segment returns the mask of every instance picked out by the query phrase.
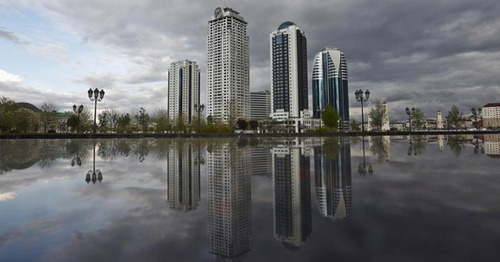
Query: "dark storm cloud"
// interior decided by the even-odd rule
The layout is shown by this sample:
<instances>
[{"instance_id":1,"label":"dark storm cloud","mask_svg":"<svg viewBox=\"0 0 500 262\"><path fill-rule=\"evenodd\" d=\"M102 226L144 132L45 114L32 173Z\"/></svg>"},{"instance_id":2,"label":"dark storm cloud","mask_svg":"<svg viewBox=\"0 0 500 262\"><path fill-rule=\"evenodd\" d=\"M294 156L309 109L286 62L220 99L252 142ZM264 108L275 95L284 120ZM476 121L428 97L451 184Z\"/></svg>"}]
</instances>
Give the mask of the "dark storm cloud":
<instances>
[{"instance_id":1,"label":"dark storm cloud","mask_svg":"<svg viewBox=\"0 0 500 262\"><path fill-rule=\"evenodd\" d=\"M366 0L334 1L280 1L276 0L235 2L229 1L191 1L188 6L182 0L140 2L132 1L98 1L57 0L40 4L41 10L65 27L81 36L83 41L103 44L118 55L125 55L133 65L122 82L128 84L141 84L155 82L166 82L166 72L171 61L177 59L189 59L199 62L202 73L202 95L204 91L207 23L217 6L229 6L240 12L247 21L250 40L251 72L251 90L266 90L270 87L269 60L269 34L284 21L293 21L307 33L308 41L309 73L314 55L325 46L338 46L345 54L348 61L350 90L370 89L373 97L388 101L392 119L404 118L400 107L413 106L424 107L425 112L432 117L438 109L446 110L453 104L458 104L464 111L494 101L491 94L499 91L500 47L500 6L496 0L474 0L370 1ZM356 115L358 105L351 96L352 115ZM1 37L16 41L15 35L3 32Z\"/></svg>"}]
</instances>

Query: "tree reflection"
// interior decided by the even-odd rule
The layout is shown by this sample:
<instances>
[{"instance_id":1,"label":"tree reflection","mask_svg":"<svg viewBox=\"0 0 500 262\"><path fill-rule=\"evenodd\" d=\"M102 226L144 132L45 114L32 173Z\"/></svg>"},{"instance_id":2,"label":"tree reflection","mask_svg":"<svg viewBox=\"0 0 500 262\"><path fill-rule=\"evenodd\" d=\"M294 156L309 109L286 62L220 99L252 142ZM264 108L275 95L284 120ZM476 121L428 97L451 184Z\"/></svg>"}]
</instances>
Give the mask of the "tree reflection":
<instances>
[{"instance_id":1,"label":"tree reflection","mask_svg":"<svg viewBox=\"0 0 500 262\"><path fill-rule=\"evenodd\" d=\"M465 138L460 136L449 136L447 142L447 143L455 157L459 157L461 154L463 150L464 146L464 142Z\"/></svg>"},{"instance_id":2,"label":"tree reflection","mask_svg":"<svg viewBox=\"0 0 500 262\"><path fill-rule=\"evenodd\" d=\"M411 156L412 154L415 156L424 154L426 150L427 141L427 137L423 136L410 136L410 140L408 148L408 153L407 151L408 156Z\"/></svg>"}]
</instances>

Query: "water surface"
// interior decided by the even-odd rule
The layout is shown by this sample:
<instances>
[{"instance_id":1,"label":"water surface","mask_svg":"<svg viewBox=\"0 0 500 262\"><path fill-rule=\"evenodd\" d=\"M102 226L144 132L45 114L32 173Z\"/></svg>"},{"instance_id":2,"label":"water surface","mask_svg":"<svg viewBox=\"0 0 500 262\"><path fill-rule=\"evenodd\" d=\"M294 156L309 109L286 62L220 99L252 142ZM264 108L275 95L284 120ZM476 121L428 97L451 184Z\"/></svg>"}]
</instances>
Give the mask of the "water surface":
<instances>
[{"instance_id":1,"label":"water surface","mask_svg":"<svg viewBox=\"0 0 500 262\"><path fill-rule=\"evenodd\" d=\"M0 261L206 261L221 259L233 259L245 261L438 261L492 261L500 257L500 200L498 194L500 183L500 135L481 136L359 137L352 138L178 139L20 140L0 140Z\"/></svg>"}]
</instances>

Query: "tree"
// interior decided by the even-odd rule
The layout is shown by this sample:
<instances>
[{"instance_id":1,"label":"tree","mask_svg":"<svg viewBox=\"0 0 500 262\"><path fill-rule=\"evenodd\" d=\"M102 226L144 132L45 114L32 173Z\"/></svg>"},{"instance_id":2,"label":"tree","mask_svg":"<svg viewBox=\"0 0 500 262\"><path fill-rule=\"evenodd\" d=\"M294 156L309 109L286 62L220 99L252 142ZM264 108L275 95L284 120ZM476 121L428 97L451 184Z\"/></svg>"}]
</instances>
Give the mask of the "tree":
<instances>
[{"instance_id":1,"label":"tree","mask_svg":"<svg viewBox=\"0 0 500 262\"><path fill-rule=\"evenodd\" d=\"M338 114L332 106L328 104L325 109L322 115L322 118L323 124L331 130L334 131L338 130L339 115Z\"/></svg>"},{"instance_id":2,"label":"tree","mask_svg":"<svg viewBox=\"0 0 500 262\"><path fill-rule=\"evenodd\" d=\"M7 132L11 131L14 126L15 112L18 108L14 100L12 100L6 97L1 97L0 100L0 132Z\"/></svg>"},{"instance_id":3,"label":"tree","mask_svg":"<svg viewBox=\"0 0 500 262\"><path fill-rule=\"evenodd\" d=\"M67 121L66 124L73 132L77 131L80 124L80 120L77 115L74 114L70 116Z\"/></svg>"},{"instance_id":4,"label":"tree","mask_svg":"<svg viewBox=\"0 0 500 262\"><path fill-rule=\"evenodd\" d=\"M103 111L102 113L98 115L99 123L99 132L104 133L105 133L109 130L110 126L110 117L107 111Z\"/></svg>"},{"instance_id":5,"label":"tree","mask_svg":"<svg viewBox=\"0 0 500 262\"><path fill-rule=\"evenodd\" d=\"M117 120L117 132L120 133L128 133L132 130L130 130L130 125L132 121L131 115L127 113L119 116Z\"/></svg>"},{"instance_id":6,"label":"tree","mask_svg":"<svg viewBox=\"0 0 500 262\"><path fill-rule=\"evenodd\" d=\"M386 108L381 100L377 99L374 103L375 105L370 111L369 113L370 121L371 126L376 130L380 131L381 130L383 125L387 123L388 119L388 113L386 110Z\"/></svg>"},{"instance_id":7,"label":"tree","mask_svg":"<svg viewBox=\"0 0 500 262\"><path fill-rule=\"evenodd\" d=\"M183 119L182 115L179 115L178 119L177 117L175 128L174 128L176 132L185 133L186 131L186 126Z\"/></svg>"},{"instance_id":8,"label":"tree","mask_svg":"<svg viewBox=\"0 0 500 262\"><path fill-rule=\"evenodd\" d=\"M248 122L244 119L239 118L237 121L237 125L238 129L245 130L246 130L248 126Z\"/></svg>"},{"instance_id":9,"label":"tree","mask_svg":"<svg viewBox=\"0 0 500 262\"><path fill-rule=\"evenodd\" d=\"M41 120L44 130L45 133L47 133L49 127L50 129L51 127L57 119L57 114L58 108L53 102L49 101L50 102L44 102L41 107Z\"/></svg>"},{"instance_id":10,"label":"tree","mask_svg":"<svg viewBox=\"0 0 500 262\"><path fill-rule=\"evenodd\" d=\"M149 115L144 108L141 107L139 111L134 117L136 121L137 126L143 131L141 132L147 133L148 131L150 117Z\"/></svg>"},{"instance_id":11,"label":"tree","mask_svg":"<svg viewBox=\"0 0 500 262\"><path fill-rule=\"evenodd\" d=\"M463 114L458 108L456 105L453 105L450 109L447 116L447 120L449 124L456 128L460 126Z\"/></svg>"},{"instance_id":12,"label":"tree","mask_svg":"<svg viewBox=\"0 0 500 262\"><path fill-rule=\"evenodd\" d=\"M423 110L419 108L417 108L411 115L412 124L415 128L420 129L424 127L425 122L425 118Z\"/></svg>"},{"instance_id":13,"label":"tree","mask_svg":"<svg viewBox=\"0 0 500 262\"><path fill-rule=\"evenodd\" d=\"M361 129L360 123L356 120L355 119L351 119L350 123L350 127L352 131L360 131Z\"/></svg>"},{"instance_id":14,"label":"tree","mask_svg":"<svg viewBox=\"0 0 500 262\"><path fill-rule=\"evenodd\" d=\"M166 109L157 109L154 113L152 119L152 120L155 125L155 132L158 133L163 133L170 130L171 129L170 120Z\"/></svg>"},{"instance_id":15,"label":"tree","mask_svg":"<svg viewBox=\"0 0 500 262\"><path fill-rule=\"evenodd\" d=\"M21 132L25 133L32 130L32 127L35 121L35 117L33 112L31 110L22 108L20 109L19 109L15 112L15 116L13 124L14 124L14 128L17 132Z\"/></svg>"},{"instance_id":16,"label":"tree","mask_svg":"<svg viewBox=\"0 0 500 262\"><path fill-rule=\"evenodd\" d=\"M250 120L249 122L249 126L251 130L255 130L254 131L258 129L259 125L259 122L256 120Z\"/></svg>"}]
</instances>

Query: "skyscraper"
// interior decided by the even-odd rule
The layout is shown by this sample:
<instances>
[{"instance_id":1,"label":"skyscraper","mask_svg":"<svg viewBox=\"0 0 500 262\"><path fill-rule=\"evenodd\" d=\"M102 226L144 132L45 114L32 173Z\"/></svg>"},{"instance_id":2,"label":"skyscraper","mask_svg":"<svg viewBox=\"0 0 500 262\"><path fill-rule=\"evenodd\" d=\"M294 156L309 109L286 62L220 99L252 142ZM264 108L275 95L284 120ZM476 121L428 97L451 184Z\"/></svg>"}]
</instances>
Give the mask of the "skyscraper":
<instances>
[{"instance_id":1,"label":"skyscraper","mask_svg":"<svg viewBox=\"0 0 500 262\"><path fill-rule=\"evenodd\" d=\"M168 185L168 201L170 208L186 212L197 208L200 200L200 169L199 152L193 144L189 143L185 143L181 140L173 143L168 150L168 171L167 175Z\"/></svg>"},{"instance_id":2,"label":"skyscraper","mask_svg":"<svg viewBox=\"0 0 500 262\"><path fill-rule=\"evenodd\" d=\"M314 147L315 184L316 194L320 212L323 216L335 221L338 221L346 218L350 213L352 198L351 175L351 159L350 144L346 142L341 142L338 153L332 156L325 152L323 147Z\"/></svg>"},{"instance_id":3,"label":"skyscraper","mask_svg":"<svg viewBox=\"0 0 500 262\"><path fill-rule=\"evenodd\" d=\"M223 9L219 8L215 9L214 18L209 21L209 27L207 41L208 46L207 51L207 115L211 116L215 119L227 123L231 121L235 121L239 118L248 119L250 114L249 85L249 38L247 34L247 23L239 13L232 9L227 7Z\"/></svg>"},{"instance_id":4,"label":"skyscraper","mask_svg":"<svg viewBox=\"0 0 500 262\"><path fill-rule=\"evenodd\" d=\"M195 108L200 104L200 71L196 62L185 60L180 60L171 63L170 65L168 77L168 114L171 120L177 120L180 116L185 123L191 123L194 117L198 117L198 113Z\"/></svg>"},{"instance_id":5,"label":"skyscraper","mask_svg":"<svg viewBox=\"0 0 500 262\"><path fill-rule=\"evenodd\" d=\"M239 147L237 142L233 141L216 143L207 154L208 181L207 185L208 197L208 233L211 253L219 257L226 258L235 258L245 253L250 250L251 218L251 191L249 163L249 147Z\"/></svg>"},{"instance_id":6,"label":"skyscraper","mask_svg":"<svg viewBox=\"0 0 500 262\"><path fill-rule=\"evenodd\" d=\"M272 32L270 36L271 86L271 110L272 118L277 119L284 119L301 117L301 112L308 109L308 95L307 72L307 43L305 33L297 26L292 22L287 21L281 24L276 31Z\"/></svg>"},{"instance_id":7,"label":"skyscraper","mask_svg":"<svg viewBox=\"0 0 500 262\"><path fill-rule=\"evenodd\" d=\"M272 149L272 157L273 185L274 193L273 197L274 211L274 237L286 246L293 249L301 247L310 235L312 230L311 209L310 172L310 160L309 156L302 154L303 149L296 147L276 147Z\"/></svg>"},{"instance_id":8,"label":"skyscraper","mask_svg":"<svg viewBox=\"0 0 500 262\"><path fill-rule=\"evenodd\" d=\"M313 118L321 118L322 111L323 111L329 103L338 113L340 117L340 123L343 123L342 128L349 128L349 108L348 85L348 78L346 60L344 55L338 48L332 47L326 47L315 55L314 62L312 80L313 104Z\"/></svg>"}]
</instances>

